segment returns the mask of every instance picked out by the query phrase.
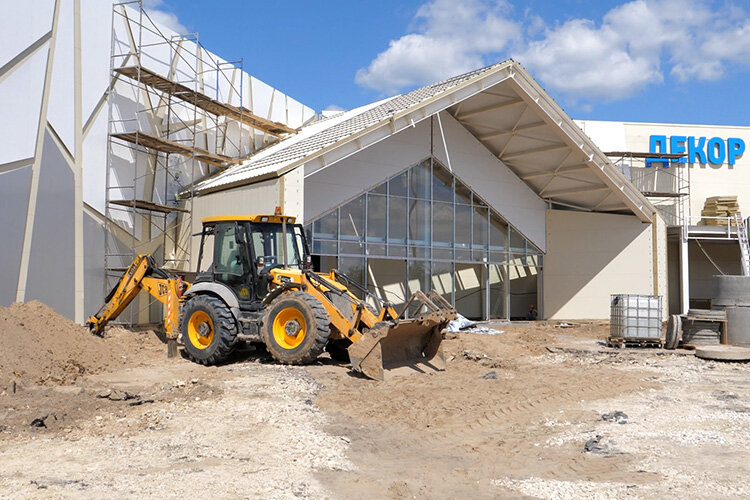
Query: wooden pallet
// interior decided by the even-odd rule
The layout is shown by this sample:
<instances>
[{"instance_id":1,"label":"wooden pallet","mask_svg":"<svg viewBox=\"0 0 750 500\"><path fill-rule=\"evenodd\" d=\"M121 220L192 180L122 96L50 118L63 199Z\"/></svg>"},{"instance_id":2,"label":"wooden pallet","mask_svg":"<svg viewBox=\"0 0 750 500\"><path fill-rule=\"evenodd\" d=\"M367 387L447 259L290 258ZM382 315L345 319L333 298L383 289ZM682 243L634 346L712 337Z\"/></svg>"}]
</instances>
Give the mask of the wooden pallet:
<instances>
[{"instance_id":1,"label":"wooden pallet","mask_svg":"<svg viewBox=\"0 0 750 500\"><path fill-rule=\"evenodd\" d=\"M662 348L664 344L663 339L630 338L631 337L609 337L607 340L607 346L610 347L620 348L625 347L647 347Z\"/></svg>"}]
</instances>

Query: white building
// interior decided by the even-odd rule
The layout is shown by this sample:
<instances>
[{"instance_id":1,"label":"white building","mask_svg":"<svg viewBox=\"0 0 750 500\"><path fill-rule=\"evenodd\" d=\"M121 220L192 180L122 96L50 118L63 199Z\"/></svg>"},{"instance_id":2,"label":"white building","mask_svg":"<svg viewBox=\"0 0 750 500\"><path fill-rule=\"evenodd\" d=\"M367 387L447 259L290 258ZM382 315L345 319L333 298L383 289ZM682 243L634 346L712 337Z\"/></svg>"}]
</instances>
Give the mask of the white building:
<instances>
[{"instance_id":1,"label":"white building","mask_svg":"<svg viewBox=\"0 0 750 500\"><path fill-rule=\"evenodd\" d=\"M517 62L507 61L326 118L204 49L194 36L181 36L155 23L139 7L75 0L40 0L32 13L18 3L0 19L0 103L12 119L3 123L4 147L0 153L1 238L0 305L38 298L79 323L100 306L106 291L135 253L152 252L160 264L183 273L195 267L195 234L203 217L231 213L272 213L278 207L305 223L317 266L336 267L396 304L418 289L436 289L469 318L524 318L533 304L545 319L608 318L611 293L654 294L668 297L671 309L677 312L692 299L704 299L712 270L700 258L707 245L714 261L731 273L740 265L735 236L731 243L681 244L683 226L695 236L701 228L685 217L698 214L705 197L736 194L747 205L746 161L734 139L750 140L750 129L739 128L573 121ZM639 168L632 155L608 156L603 152L648 152L652 135L663 136L667 148L688 148L687 137L723 138L724 164ZM129 318L146 322L158 315L144 298ZM665 185L680 195L656 197ZM714 140L711 156L717 160L721 149Z\"/></svg>"},{"instance_id":2,"label":"white building","mask_svg":"<svg viewBox=\"0 0 750 500\"><path fill-rule=\"evenodd\" d=\"M224 117L196 110L178 98L166 103L164 95L111 70L140 66L180 82L194 90L263 118L295 129L314 117L314 111L202 48L194 37L181 36L154 22L133 2L115 6L105 1L39 0L31 6L23 2L7 3L0 18L0 103L4 116L0 154L0 196L3 200L0 222L4 237L0 239L0 304L39 299L80 323L100 306L106 285L136 250L165 254L164 228L181 224L182 213L170 213L157 223L141 209L118 210L106 201L140 199L173 206L174 195L194 168L198 179L218 168L193 158L178 164L173 158L166 160L173 171L183 170L182 182L173 175L167 183L154 173L164 171L165 158L119 140L108 141L108 134L137 129L176 141L195 140L189 145L235 159L248 155L276 137ZM109 256L110 278L105 280L105 255ZM168 134L164 128L168 123L173 127Z\"/></svg>"}]
</instances>

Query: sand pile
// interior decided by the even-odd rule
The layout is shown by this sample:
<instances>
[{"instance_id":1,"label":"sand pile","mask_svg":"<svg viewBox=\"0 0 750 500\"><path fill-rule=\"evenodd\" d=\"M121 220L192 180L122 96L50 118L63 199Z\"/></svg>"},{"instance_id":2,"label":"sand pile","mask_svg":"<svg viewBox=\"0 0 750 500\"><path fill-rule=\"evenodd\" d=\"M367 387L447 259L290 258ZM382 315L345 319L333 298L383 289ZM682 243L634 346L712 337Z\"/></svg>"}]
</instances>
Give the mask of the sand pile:
<instances>
[{"instance_id":1,"label":"sand pile","mask_svg":"<svg viewBox=\"0 0 750 500\"><path fill-rule=\"evenodd\" d=\"M19 385L39 384L50 385L70 384L82 375L106 371L122 366L137 357L135 353L144 348L144 343L152 347L159 342L153 335L138 334L119 328L110 330L104 339L91 335L86 327L80 326L58 314L53 309L38 301L33 301L25 304L16 303L6 308L0 306L0 390L7 388L15 381Z\"/></svg>"}]
</instances>

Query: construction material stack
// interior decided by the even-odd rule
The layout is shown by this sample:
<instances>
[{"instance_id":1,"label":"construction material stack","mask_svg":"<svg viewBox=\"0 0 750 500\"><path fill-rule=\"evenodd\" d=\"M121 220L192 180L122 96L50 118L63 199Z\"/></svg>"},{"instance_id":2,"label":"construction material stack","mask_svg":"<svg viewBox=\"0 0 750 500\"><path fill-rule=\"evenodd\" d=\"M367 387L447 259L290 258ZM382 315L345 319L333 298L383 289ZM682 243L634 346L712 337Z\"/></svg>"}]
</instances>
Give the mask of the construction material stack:
<instances>
[{"instance_id":1,"label":"construction material stack","mask_svg":"<svg viewBox=\"0 0 750 500\"><path fill-rule=\"evenodd\" d=\"M703 225L723 226L727 226L734 217L740 213L739 205L737 200L737 196L718 196L706 198L703 210L701 212Z\"/></svg>"}]
</instances>

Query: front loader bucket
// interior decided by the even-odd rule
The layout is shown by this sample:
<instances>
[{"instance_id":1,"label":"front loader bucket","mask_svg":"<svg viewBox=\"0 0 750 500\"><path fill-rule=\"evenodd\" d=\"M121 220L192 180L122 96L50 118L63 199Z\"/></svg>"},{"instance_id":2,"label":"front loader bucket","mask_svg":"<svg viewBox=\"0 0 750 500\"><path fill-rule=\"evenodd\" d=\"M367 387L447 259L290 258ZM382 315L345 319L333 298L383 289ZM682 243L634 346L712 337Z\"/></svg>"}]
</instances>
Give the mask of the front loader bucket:
<instances>
[{"instance_id":1,"label":"front loader bucket","mask_svg":"<svg viewBox=\"0 0 750 500\"><path fill-rule=\"evenodd\" d=\"M445 370L446 362L441 348L442 330L450 320L455 319L455 311L448 306L429 299L419 291L410 301L417 299L427 306L428 312L409 320L398 319L391 322L382 321L376 324L348 348L353 371L358 371L372 379L384 381L386 371L402 368L419 372L438 371Z\"/></svg>"}]
</instances>

